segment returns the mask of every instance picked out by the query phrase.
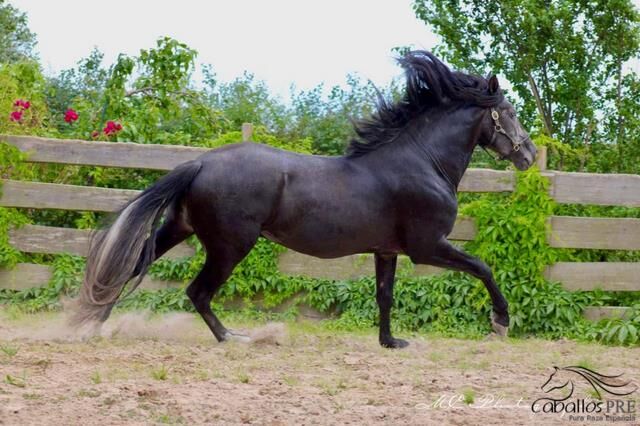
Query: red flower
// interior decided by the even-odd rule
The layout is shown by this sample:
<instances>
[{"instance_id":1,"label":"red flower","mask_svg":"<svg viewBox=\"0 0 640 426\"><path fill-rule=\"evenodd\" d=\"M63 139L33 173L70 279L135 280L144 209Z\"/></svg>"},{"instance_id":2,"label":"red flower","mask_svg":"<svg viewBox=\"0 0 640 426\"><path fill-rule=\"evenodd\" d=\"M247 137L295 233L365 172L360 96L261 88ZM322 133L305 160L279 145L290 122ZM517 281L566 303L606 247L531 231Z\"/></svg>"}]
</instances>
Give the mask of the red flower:
<instances>
[{"instance_id":1,"label":"red flower","mask_svg":"<svg viewBox=\"0 0 640 426\"><path fill-rule=\"evenodd\" d=\"M114 134L121 130L122 130L122 125L119 123L112 121L108 121L106 124L105 128L103 130L104 134L108 136L109 135Z\"/></svg>"},{"instance_id":2,"label":"red flower","mask_svg":"<svg viewBox=\"0 0 640 426\"><path fill-rule=\"evenodd\" d=\"M79 117L76 111L72 109L68 109L65 114L64 119L65 122L70 123L74 122L74 121L78 120L78 116Z\"/></svg>"},{"instance_id":3,"label":"red flower","mask_svg":"<svg viewBox=\"0 0 640 426\"><path fill-rule=\"evenodd\" d=\"M99 132L98 131L94 131L91 133L91 137L94 139L98 138L99 134Z\"/></svg>"},{"instance_id":4,"label":"red flower","mask_svg":"<svg viewBox=\"0 0 640 426\"><path fill-rule=\"evenodd\" d=\"M13 111L10 115L10 120L12 121L19 122L21 121L23 112L21 111Z\"/></svg>"},{"instance_id":5,"label":"red flower","mask_svg":"<svg viewBox=\"0 0 640 426\"><path fill-rule=\"evenodd\" d=\"M24 109L29 109L30 105L30 103L29 101L25 101L21 99L19 99L14 102L14 107L18 107Z\"/></svg>"}]
</instances>

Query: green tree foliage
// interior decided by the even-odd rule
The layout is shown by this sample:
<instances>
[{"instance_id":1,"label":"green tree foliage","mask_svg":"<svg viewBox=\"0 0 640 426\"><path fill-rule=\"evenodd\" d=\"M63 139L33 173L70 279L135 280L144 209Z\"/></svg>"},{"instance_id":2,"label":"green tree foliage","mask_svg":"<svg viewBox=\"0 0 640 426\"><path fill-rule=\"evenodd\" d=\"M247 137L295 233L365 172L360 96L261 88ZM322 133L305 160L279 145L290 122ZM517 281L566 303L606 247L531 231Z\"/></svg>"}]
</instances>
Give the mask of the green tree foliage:
<instances>
[{"instance_id":1,"label":"green tree foliage","mask_svg":"<svg viewBox=\"0 0 640 426\"><path fill-rule=\"evenodd\" d=\"M479 72L488 71L505 74L521 101L519 114L525 123L532 127L536 120L545 134L575 147L588 142L613 142L623 145L640 145L640 136L629 131L634 129L628 119L630 98L637 76L625 78L623 68L626 61L637 56L640 49L640 16L630 0L567 1L563 0L512 0L495 2L479 1L464 2L440 0L432 1L414 0L414 9L418 18L430 25L444 42L438 49L454 66ZM620 154L617 166L622 167ZM637 101L632 109L637 113ZM640 148L635 148L635 154L640 153Z\"/></svg>"},{"instance_id":2,"label":"green tree foliage","mask_svg":"<svg viewBox=\"0 0 640 426\"><path fill-rule=\"evenodd\" d=\"M218 81L211 67L205 67L205 89L211 106L223 112L230 130L235 130L244 122L250 122L261 125L283 139L311 139L314 153L322 154L339 155L344 152L347 142L353 135L353 121L366 116L376 104L377 90L373 85L364 82L355 75L348 75L346 87L335 86L328 90L321 84L307 91L292 91L288 103L272 95L264 82L256 80L254 74L246 73L228 83ZM392 84L385 92L390 96L398 89Z\"/></svg>"},{"instance_id":3,"label":"green tree foliage","mask_svg":"<svg viewBox=\"0 0 640 426\"><path fill-rule=\"evenodd\" d=\"M160 143L194 145L206 145L207 140L221 136L223 121L219 112L209 107L203 93L191 88L191 77L197 53L184 44L169 38L160 38L155 48L143 50L138 57L119 56L115 64L107 68L102 63L103 55L95 50L90 56L80 62L78 68L62 71L60 75L50 79L47 97L58 130L62 135L90 139L126 140L141 143ZM104 126L110 120L121 124L123 130L111 135L105 135ZM78 112L80 119L72 124L63 121L64 110L72 108Z\"/></svg>"},{"instance_id":4,"label":"green tree foliage","mask_svg":"<svg viewBox=\"0 0 640 426\"><path fill-rule=\"evenodd\" d=\"M308 91L302 91L292 95L290 113L291 118L290 133L299 137L307 137L312 139L315 152L336 155L344 153L346 144L353 135L353 121L365 117L374 109L378 94L377 89L371 84L365 84L355 75L348 75L346 89L339 86L332 87L327 97L323 96L324 88L321 84ZM386 96L392 96L396 86L392 86L386 90Z\"/></svg>"},{"instance_id":5,"label":"green tree foliage","mask_svg":"<svg viewBox=\"0 0 640 426\"><path fill-rule=\"evenodd\" d=\"M17 62L28 59L32 59L36 56L33 51L36 43L36 35L30 31L27 25L27 16L9 4L4 0L0 0L0 63L8 63Z\"/></svg>"}]
</instances>

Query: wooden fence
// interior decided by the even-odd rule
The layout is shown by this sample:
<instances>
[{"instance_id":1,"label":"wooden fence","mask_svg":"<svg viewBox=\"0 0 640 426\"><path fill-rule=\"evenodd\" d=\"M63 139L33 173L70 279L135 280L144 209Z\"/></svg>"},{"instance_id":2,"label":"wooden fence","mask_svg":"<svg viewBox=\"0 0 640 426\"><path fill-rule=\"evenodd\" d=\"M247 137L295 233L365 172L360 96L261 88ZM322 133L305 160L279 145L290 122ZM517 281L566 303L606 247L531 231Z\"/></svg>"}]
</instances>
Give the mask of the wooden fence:
<instances>
[{"instance_id":1,"label":"wooden fence","mask_svg":"<svg viewBox=\"0 0 640 426\"><path fill-rule=\"evenodd\" d=\"M6 142L27 153L29 162L128 168L166 171L185 161L195 158L207 149L192 147L50 139L26 136L0 136L0 142ZM11 180L3 180L0 206L37 209L54 209L105 212L115 211L139 191ZM618 250L640 250L640 219L628 218L623 219L551 216L549 220L548 242L552 247ZM555 202L612 206L640 207L640 175L574 173L544 171L551 183L549 191ZM561 282L569 291L600 289L622 291L640 291L640 263L620 262L560 262L547 268L546 275L550 280ZM28 225L10 231L10 243L17 249L27 253L70 253L80 255L86 254L89 231L36 225ZM346 279L374 273L371 256L351 256L330 260L322 260L289 251L280 256L279 270L285 274L335 279ZM515 178L514 172L483 169L468 169L458 189L463 192L509 192L514 190ZM11 270L0 270L0 288L22 289L47 284L51 273L47 265L21 264ZM467 218L459 218L450 238L454 240L472 240L476 232L474 221ZM584 315L591 319L624 314L624 308L588 308ZM176 258L193 254L191 247L181 244L165 255ZM147 278L142 285L148 288L160 288L176 284ZM413 273L425 274L438 272L437 268L417 266ZM243 126L243 139L250 140L250 127Z\"/></svg>"}]
</instances>

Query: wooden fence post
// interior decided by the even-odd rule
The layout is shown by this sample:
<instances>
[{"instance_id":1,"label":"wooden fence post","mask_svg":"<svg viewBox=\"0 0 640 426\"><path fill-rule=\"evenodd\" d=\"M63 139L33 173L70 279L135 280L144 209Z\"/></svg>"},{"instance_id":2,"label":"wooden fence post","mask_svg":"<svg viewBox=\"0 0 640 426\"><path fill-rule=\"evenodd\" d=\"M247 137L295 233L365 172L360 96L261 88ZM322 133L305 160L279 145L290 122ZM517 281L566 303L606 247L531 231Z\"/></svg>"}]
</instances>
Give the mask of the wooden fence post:
<instances>
[{"instance_id":1,"label":"wooden fence post","mask_svg":"<svg viewBox=\"0 0 640 426\"><path fill-rule=\"evenodd\" d=\"M547 168L547 147L545 146L539 146L537 149L537 154L536 163L538 166L540 171L545 171Z\"/></svg>"},{"instance_id":2,"label":"wooden fence post","mask_svg":"<svg viewBox=\"0 0 640 426\"><path fill-rule=\"evenodd\" d=\"M253 129L253 125L250 123L243 123L242 126L242 142L245 142L252 141Z\"/></svg>"}]
</instances>

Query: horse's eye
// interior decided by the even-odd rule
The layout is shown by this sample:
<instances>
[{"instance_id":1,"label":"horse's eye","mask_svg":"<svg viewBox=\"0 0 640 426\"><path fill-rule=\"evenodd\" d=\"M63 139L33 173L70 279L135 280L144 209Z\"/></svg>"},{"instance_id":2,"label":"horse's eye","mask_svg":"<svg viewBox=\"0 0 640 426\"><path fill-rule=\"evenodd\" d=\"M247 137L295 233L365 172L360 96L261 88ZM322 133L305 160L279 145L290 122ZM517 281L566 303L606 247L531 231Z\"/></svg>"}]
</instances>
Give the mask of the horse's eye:
<instances>
[{"instance_id":1,"label":"horse's eye","mask_svg":"<svg viewBox=\"0 0 640 426\"><path fill-rule=\"evenodd\" d=\"M509 112L509 117L512 119L514 119L516 116L514 112Z\"/></svg>"}]
</instances>

